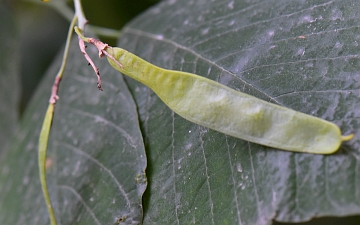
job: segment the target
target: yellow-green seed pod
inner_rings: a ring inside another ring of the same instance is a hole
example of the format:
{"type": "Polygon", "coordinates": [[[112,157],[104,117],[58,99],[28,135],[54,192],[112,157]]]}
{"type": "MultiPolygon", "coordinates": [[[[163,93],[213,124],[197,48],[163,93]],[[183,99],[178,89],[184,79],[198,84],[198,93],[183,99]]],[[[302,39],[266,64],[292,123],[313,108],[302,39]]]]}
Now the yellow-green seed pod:
{"type": "Polygon", "coordinates": [[[241,92],[236,91],[226,86],[209,79],[194,74],[178,71],[168,70],[157,67],[129,52],[122,48],[108,48],[104,49],[116,59],[118,63],[108,57],[109,63],[117,70],[151,88],[167,106],[171,108],[174,112],[188,120],[231,136],[263,145],[290,151],[324,154],[329,154],[338,150],[342,142],[351,139],[353,135],[341,136],[341,132],[338,126],[328,121],[267,102],[241,92]],[[124,67],[119,67],[119,63],[124,67]]]}

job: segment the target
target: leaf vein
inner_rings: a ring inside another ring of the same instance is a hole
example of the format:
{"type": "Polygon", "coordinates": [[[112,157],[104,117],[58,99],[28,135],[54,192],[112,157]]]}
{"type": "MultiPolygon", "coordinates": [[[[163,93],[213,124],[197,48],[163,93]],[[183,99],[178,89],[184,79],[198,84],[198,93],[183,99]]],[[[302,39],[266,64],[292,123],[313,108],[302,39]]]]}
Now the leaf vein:
{"type": "Polygon", "coordinates": [[[98,115],[96,115],[80,110],[72,108],[71,108],[74,112],[80,115],[93,118],[96,122],[101,122],[116,129],[122,136],[124,136],[127,141],[131,147],[136,148],[137,146],[137,145],[128,132],[123,129],[112,122],[98,115]]]}
{"type": "Polygon", "coordinates": [[[126,205],[131,209],[131,203],[129,199],[127,194],[124,189],[120,183],[114,175],[110,169],[109,169],[103,164],[92,156],[80,149],[70,145],[66,143],[60,143],[56,142],[57,144],[61,146],[61,145],[67,148],[80,155],[84,156],[96,164],[109,174],[112,179],[113,179],[115,183],[118,187],[121,193],[124,197],[126,201],[126,205]]]}
{"type": "Polygon", "coordinates": [[[212,194],[210,185],[209,178],[207,162],[205,153],[204,146],[203,147],[204,141],[202,135],[200,137],[201,143],[201,147],[204,161],[205,171],[206,180],[206,184],[208,188],[209,196],[210,209],[211,217],[211,221],[213,225],[215,224],[214,219],[214,206],[212,198],[212,194]]]}
{"type": "Polygon", "coordinates": [[[68,190],[69,191],[75,195],[80,201],[82,204],[86,209],[89,213],[96,223],[97,225],[101,225],[101,224],[97,218],[96,217],[94,213],[86,203],[79,193],[74,189],[71,187],[67,185],[58,185],[59,188],[68,190]]]}
{"type": "Polygon", "coordinates": [[[231,159],[232,159],[230,152],[230,147],[228,142],[228,138],[229,137],[225,136],[226,140],[227,149],[229,161],[229,164],[231,172],[232,181],[234,193],[235,204],[237,212],[238,222],[239,220],[239,225],[242,225],[241,218],[240,209],[238,199],[239,198],[237,194],[236,187],[235,183],[236,183],[234,175],[234,171],[231,159]]]}

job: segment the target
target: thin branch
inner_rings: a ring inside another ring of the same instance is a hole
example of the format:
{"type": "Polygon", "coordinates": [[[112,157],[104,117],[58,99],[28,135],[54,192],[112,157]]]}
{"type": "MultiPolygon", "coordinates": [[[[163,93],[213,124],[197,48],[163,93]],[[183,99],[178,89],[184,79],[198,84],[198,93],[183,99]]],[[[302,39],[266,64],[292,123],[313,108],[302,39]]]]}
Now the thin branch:
{"type": "Polygon", "coordinates": [[[82,8],[81,1],[82,0],[74,0],[75,9],[75,13],[78,18],[78,27],[82,30],[86,29],[85,28],[85,26],[88,22],[88,21],[85,16],[82,8]]]}
{"type": "MultiPolygon", "coordinates": [[[[94,70],[97,77],[97,86],[99,90],[103,91],[102,87],[102,83],[100,74],[99,70],[95,65],[91,59],[86,52],[86,47],[84,41],[84,40],[79,37],[78,38],[79,42],[79,46],[82,53],[85,57],[88,62],[88,64],[92,66],[93,70],[94,70]]],[[[74,1],[75,7],[75,13],[77,16],[79,20],[78,24],[80,29],[79,30],[80,33],[82,33],[85,28],[85,26],[88,22],[84,15],[80,0],[76,0],[74,1]]]]}
{"type": "Polygon", "coordinates": [[[111,48],[111,47],[97,39],[84,37],[82,34],[82,30],[80,28],[76,27],[75,26],[75,31],[78,35],[80,48],[85,57],[88,62],[93,68],[98,78],[98,86],[99,90],[102,90],[101,85],[101,79],[100,74],[98,69],[93,62],[86,52],[85,46],[84,43],[85,42],[92,44],[97,47],[97,48],[99,52],[99,56],[100,58],[104,55],[105,55],[114,61],[119,67],[123,69],[124,67],[120,62],[116,60],[113,56],[106,51],[107,48],[111,48]]]}
{"type": "Polygon", "coordinates": [[[70,25],[67,38],[65,49],[63,56],[62,63],[57,75],[56,76],[52,89],[52,91],[51,96],[49,102],[54,105],[59,98],[58,95],[57,96],[59,84],[61,80],[65,69],[66,63],[67,58],[70,46],[71,39],[73,32],[73,27],[74,27],[77,20],[77,16],[75,15],[70,25]]]}
{"type": "Polygon", "coordinates": [[[86,47],[83,40],[79,37],[79,46],[82,53],[88,62],[89,65],[91,65],[97,76],[97,86],[99,90],[103,91],[102,87],[102,83],[100,73],[98,68],[96,67],[94,63],[86,52],[86,47]]]}
{"type": "Polygon", "coordinates": [[[57,95],[60,82],[65,69],[67,56],[68,56],[73,29],[77,20],[75,15],[70,26],[67,38],[65,49],[61,66],[57,75],[56,75],[54,83],[52,87],[51,98],[50,96],[48,108],[43,122],[40,134],[38,148],[38,161],[40,180],[43,193],[46,204],[48,211],[51,225],[56,225],[56,219],[54,211],[49,194],[48,189],[46,178],[46,168],[47,150],[50,131],[53,119],[55,105],[57,100],[59,99],[58,95],[57,95]]]}

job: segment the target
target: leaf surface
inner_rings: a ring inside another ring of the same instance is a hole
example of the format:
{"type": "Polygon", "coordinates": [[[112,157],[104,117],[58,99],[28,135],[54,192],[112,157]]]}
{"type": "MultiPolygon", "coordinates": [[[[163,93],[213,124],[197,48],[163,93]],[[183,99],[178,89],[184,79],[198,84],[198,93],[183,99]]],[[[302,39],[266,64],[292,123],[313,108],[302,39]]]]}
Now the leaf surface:
{"type": "Polygon", "coordinates": [[[318,216],[342,216],[360,213],[360,176],[358,172],[360,156],[359,141],[359,71],[360,5],[358,1],[211,1],[179,1],[163,2],[129,24],[123,32],[119,45],[158,66],[195,73],[270,102],[325,119],[338,125],[345,134],[354,133],[355,137],[352,141],[344,143],[336,154],[326,156],[285,152],[236,139],[186,121],[169,110],[153,92],[137,82],[127,78],[138,107],[147,150],[149,187],[145,196],[145,224],[270,224],[272,220],[294,222],[305,221],[318,216]]]}
{"type": "MultiPolygon", "coordinates": [[[[120,75],[110,67],[105,59],[95,60],[97,53],[91,46],[87,49],[102,73],[104,93],[96,90],[96,76],[87,65],[75,42],[70,54],[67,70],[60,88],[60,99],[56,107],[50,145],[48,181],[59,224],[114,224],[123,220],[125,224],[140,222],[144,211],[144,224],[270,224],[271,220],[297,222],[323,216],[344,216],[360,213],[359,136],[359,75],[360,3],[354,0],[314,1],[287,1],[283,0],[253,1],[205,1],[170,0],[164,1],[135,20],[124,29],[119,45],[158,66],[195,73],[262,99],[334,122],[346,134],[355,133],[354,140],[344,143],[336,154],[326,156],[294,153],[269,148],[227,136],[189,122],[176,115],[163,104],[152,91],[129,78],[124,83],[120,75]],[[142,206],[141,199],[147,180],[149,183],[142,206]],[[148,164],[145,177],[146,155],[148,164]]],[[[51,68],[24,116],[18,136],[0,167],[0,224],[48,224],[48,218],[38,179],[37,158],[37,140],[53,80],[60,63],[59,57],[51,68]]]]}
{"type": "MultiPolygon", "coordinates": [[[[96,77],[82,55],[77,44],[77,38],[74,38],[68,60],[67,68],[59,90],[60,98],[55,107],[55,115],[49,145],[48,160],[48,183],[57,218],[58,224],[116,224],[120,221],[130,224],[139,224],[143,218],[142,213],[141,198],[147,184],[145,172],[146,160],[142,137],[139,129],[138,118],[133,100],[120,74],[110,68],[105,60],[100,60],[92,57],[104,76],[104,92],[98,91],[96,87],[96,77]]],[[[20,133],[14,143],[6,161],[1,167],[8,172],[1,182],[6,185],[1,193],[3,207],[0,218],[0,224],[48,224],[49,220],[40,187],[37,162],[37,143],[42,122],[50,94],[52,83],[60,64],[60,55],[49,70],[27,110],[24,117],[20,133]]],[[[96,56],[95,48],[91,53],[96,56]]]]}
{"type": "Polygon", "coordinates": [[[4,4],[0,2],[0,50],[1,54],[0,65],[0,119],[0,141],[1,145],[0,150],[0,160],[4,157],[13,137],[16,132],[18,124],[18,108],[20,89],[19,73],[18,65],[19,67],[18,46],[18,39],[15,30],[15,21],[11,10],[7,8],[4,4]]]}

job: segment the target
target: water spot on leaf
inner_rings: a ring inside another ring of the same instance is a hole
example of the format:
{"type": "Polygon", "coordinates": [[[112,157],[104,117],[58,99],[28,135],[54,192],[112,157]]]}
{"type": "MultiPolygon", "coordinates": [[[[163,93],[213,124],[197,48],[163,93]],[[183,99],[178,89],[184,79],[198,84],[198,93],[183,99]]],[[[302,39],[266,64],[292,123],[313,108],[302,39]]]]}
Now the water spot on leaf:
{"type": "Polygon", "coordinates": [[[234,1],[232,1],[227,4],[229,5],[227,5],[229,9],[233,9],[234,7],[234,1]]]}
{"type": "Polygon", "coordinates": [[[241,173],[243,170],[240,163],[237,163],[237,171],[241,173]]]}

